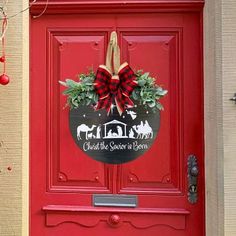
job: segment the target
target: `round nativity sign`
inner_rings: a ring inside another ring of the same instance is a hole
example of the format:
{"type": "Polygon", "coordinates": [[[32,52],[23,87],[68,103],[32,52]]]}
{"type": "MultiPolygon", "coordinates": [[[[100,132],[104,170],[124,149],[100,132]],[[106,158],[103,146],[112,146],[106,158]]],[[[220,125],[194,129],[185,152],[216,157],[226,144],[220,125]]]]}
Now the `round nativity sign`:
{"type": "Polygon", "coordinates": [[[95,111],[94,108],[86,106],[81,106],[77,109],[72,109],[69,114],[70,128],[73,138],[80,149],[93,159],[106,163],[115,164],[119,164],[131,161],[142,155],[150,148],[156,137],[160,126],[160,112],[158,111],[155,113],[143,106],[136,105],[131,109],[125,110],[121,116],[117,111],[117,109],[113,109],[113,113],[108,116],[106,111],[104,110],[95,111]]]}

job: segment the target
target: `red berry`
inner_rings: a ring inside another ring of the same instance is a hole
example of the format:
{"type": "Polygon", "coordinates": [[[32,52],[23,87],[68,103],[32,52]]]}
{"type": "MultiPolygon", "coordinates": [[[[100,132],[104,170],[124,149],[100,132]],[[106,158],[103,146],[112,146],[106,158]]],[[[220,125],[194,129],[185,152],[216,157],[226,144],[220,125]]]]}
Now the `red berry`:
{"type": "Polygon", "coordinates": [[[5,62],[5,56],[1,56],[3,57],[0,57],[0,62],[5,62]]]}
{"type": "Polygon", "coordinates": [[[5,85],[7,85],[10,81],[10,79],[7,75],[3,74],[0,76],[0,84],[5,85]]]}

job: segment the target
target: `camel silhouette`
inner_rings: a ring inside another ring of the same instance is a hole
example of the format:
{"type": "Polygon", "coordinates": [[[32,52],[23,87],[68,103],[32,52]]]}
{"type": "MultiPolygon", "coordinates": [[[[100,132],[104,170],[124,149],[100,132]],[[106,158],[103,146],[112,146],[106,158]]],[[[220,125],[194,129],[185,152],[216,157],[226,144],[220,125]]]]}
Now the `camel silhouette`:
{"type": "Polygon", "coordinates": [[[88,132],[92,131],[96,126],[97,125],[92,125],[92,127],[90,128],[86,125],[84,124],[82,124],[78,126],[77,129],[77,136],[78,140],[79,140],[83,139],[81,137],[81,132],[85,132],[86,141],[87,139],[88,141],[88,132]]]}
{"type": "Polygon", "coordinates": [[[145,124],[144,125],[142,120],[140,124],[141,125],[135,125],[131,127],[135,130],[135,131],[137,134],[137,138],[142,139],[153,138],[153,131],[149,124],[147,120],[145,120],[145,124]]]}

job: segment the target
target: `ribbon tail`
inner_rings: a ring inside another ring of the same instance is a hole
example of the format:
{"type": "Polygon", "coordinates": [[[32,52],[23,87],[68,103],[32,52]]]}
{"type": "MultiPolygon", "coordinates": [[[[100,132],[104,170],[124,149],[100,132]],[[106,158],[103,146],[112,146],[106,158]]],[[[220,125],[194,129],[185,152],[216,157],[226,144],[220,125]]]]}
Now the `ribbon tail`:
{"type": "Polygon", "coordinates": [[[117,98],[115,98],[115,102],[116,104],[117,110],[120,116],[121,116],[124,111],[124,107],[122,107],[121,103],[118,102],[117,98]]]}
{"type": "Polygon", "coordinates": [[[114,99],[116,104],[117,110],[120,116],[121,116],[125,109],[125,96],[123,95],[121,90],[119,88],[118,91],[115,97],[115,99],[114,99]]]}
{"type": "Polygon", "coordinates": [[[105,98],[99,99],[99,100],[95,106],[96,107],[94,107],[96,111],[101,109],[105,109],[106,110],[108,115],[109,115],[111,110],[112,100],[111,96],[107,95],[109,96],[103,97],[105,98]]]}
{"type": "Polygon", "coordinates": [[[95,106],[94,105],[95,111],[102,109],[103,103],[102,99],[101,101],[100,99],[95,106]]]}
{"type": "Polygon", "coordinates": [[[110,104],[109,107],[106,108],[107,114],[107,116],[109,116],[111,112],[112,109],[111,108],[112,104],[110,104]]]}
{"type": "Polygon", "coordinates": [[[126,96],[125,97],[125,108],[133,108],[134,106],[134,104],[130,97],[126,96]]]}

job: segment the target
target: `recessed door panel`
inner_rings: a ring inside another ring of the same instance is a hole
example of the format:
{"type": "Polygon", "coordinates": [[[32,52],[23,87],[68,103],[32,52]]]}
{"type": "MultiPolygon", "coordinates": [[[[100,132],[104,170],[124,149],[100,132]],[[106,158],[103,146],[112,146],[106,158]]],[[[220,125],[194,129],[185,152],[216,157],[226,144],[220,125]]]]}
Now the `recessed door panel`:
{"type": "Polygon", "coordinates": [[[180,76],[181,70],[180,66],[181,62],[182,49],[181,45],[182,37],[182,29],[174,28],[165,29],[161,28],[146,28],[142,29],[120,29],[123,56],[132,65],[138,69],[142,68],[145,72],[150,72],[152,76],[156,76],[156,82],[164,87],[168,90],[168,96],[162,101],[165,109],[161,114],[161,126],[157,137],[151,148],[140,159],[133,163],[129,163],[119,168],[122,176],[120,192],[124,192],[135,191],[154,191],[180,192],[180,187],[183,180],[179,170],[182,165],[182,159],[180,153],[180,138],[181,132],[180,128],[181,120],[179,107],[180,99],[180,95],[178,91],[181,91],[181,87],[177,90],[177,86],[180,86],[178,80],[180,76]]]}
{"type": "Polygon", "coordinates": [[[109,192],[110,181],[109,180],[109,171],[106,165],[98,162],[94,162],[78,149],[70,134],[68,121],[69,111],[68,106],[66,109],[66,97],[61,95],[63,90],[59,84],[59,80],[63,81],[67,78],[79,80],[79,72],[85,70],[85,73],[95,67],[95,68],[104,61],[105,45],[108,32],[104,31],[93,31],[93,29],[87,32],[80,29],[75,29],[71,30],[65,29],[50,29],[47,33],[48,39],[47,56],[49,63],[48,67],[49,75],[48,84],[49,92],[47,97],[48,111],[48,146],[49,150],[48,163],[49,191],[56,191],[76,192],[85,191],[102,191],[109,192]]]}

